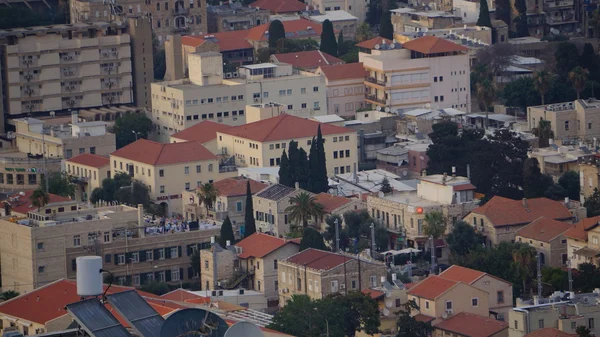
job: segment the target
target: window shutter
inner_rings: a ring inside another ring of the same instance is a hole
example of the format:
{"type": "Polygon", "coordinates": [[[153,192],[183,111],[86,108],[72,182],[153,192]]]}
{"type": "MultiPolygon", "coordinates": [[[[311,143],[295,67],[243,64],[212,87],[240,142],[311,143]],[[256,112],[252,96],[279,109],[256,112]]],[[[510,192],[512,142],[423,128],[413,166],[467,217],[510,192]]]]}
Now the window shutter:
{"type": "Polygon", "coordinates": [[[155,272],[154,275],[154,279],[158,281],[160,281],[160,277],[159,276],[160,272],[155,272]]]}
{"type": "Polygon", "coordinates": [[[111,261],[111,256],[112,255],[108,254],[106,255],[105,256],[105,263],[110,263],[111,261]]]}
{"type": "Polygon", "coordinates": [[[170,259],[171,257],[171,250],[170,248],[172,247],[166,247],[165,250],[165,259],[170,259]]]}
{"type": "Polygon", "coordinates": [[[170,282],[171,280],[171,274],[170,270],[166,270],[168,271],[165,271],[165,278],[166,282],[170,282]]]}
{"type": "Polygon", "coordinates": [[[76,259],[72,259],[72,270],[75,271],[76,271],[77,268],[75,267],[77,267],[76,263],[76,259]]]}
{"type": "Polygon", "coordinates": [[[130,263],[132,260],[132,254],[133,253],[129,252],[127,253],[126,254],[126,264],[130,263]]]}
{"type": "Polygon", "coordinates": [[[187,254],[187,256],[191,256],[192,254],[192,245],[187,245],[187,250],[186,248],[187,254]]]}
{"type": "Polygon", "coordinates": [[[154,249],[153,255],[153,259],[156,260],[160,259],[159,258],[159,249],[154,249]]]}
{"type": "Polygon", "coordinates": [[[140,285],[144,285],[146,282],[146,275],[145,273],[141,273],[139,274],[140,278],[140,285]]]}
{"type": "Polygon", "coordinates": [[[193,277],[193,269],[192,267],[188,267],[188,279],[192,279],[193,277]]]}
{"type": "Polygon", "coordinates": [[[178,246],[178,257],[182,257],[183,256],[182,253],[182,247],[180,246],[178,246]]]}
{"type": "Polygon", "coordinates": [[[117,265],[118,265],[118,254],[114,254],[114,264],[117,265]]]}
{"type": "Polygon", "coordinates": [[[179,276],[180,280],[182,280],[183,282],[184,278],[184,270],[185,269],[181,268],[179,270],[179,276]]]}
{"type": "Polygon", "coordinates": [[[130,286],[131,284],[132,286],[132,276],[126,276],[126,285],[130,286]]]}
{"type": "Polygon", "coordinates": [[[143,251],[139,251],[139,261],[141,262],[145,262],[146,260],[146,250],[141,250],[143,251]]]}

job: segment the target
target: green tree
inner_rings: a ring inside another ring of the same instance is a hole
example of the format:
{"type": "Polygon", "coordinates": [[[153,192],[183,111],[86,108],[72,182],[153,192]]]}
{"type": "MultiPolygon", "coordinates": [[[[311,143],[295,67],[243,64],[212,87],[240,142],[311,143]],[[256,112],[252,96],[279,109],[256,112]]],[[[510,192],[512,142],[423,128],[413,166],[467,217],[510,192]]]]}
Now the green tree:
{"type": "Polygon", "coordinates": [[[356,38],[357,42],[362,42],[368,40],[373,37],[373,34],[371,28],[368,23],[364,22],[362,22],[357,26],[356,33],[356,38]]]}
{"type": "Polygon", "coordinates": [[[550,72],[543,70],[534,73],[533,77],[536,90],[540,93],[541,101],[542,105],[545,105],[545,96],[549,89],[552,82],[552,76],[553,76],[550,72]]]}
{"type": "Polygon", "coordinates": [[[577,93],[577,99],[580,99],[581,92],[584,90],[589,76],[589,71],[579,66],[577,66],[569,73],[568,77],[570,81],[573,85],[577,93]]]}
{"type": "Polygon", "coordinates": [[[346,54],[348,51],[348,47],[345,41],[344,40],[343,30],[340,30],[339,34],[338,35],[338,42],[337,40],[338,48],[338,57],[339,57],[346,54]]]}
{"type": "Polygon", "coordinates": [[[536,128],[532,129],[532,133],[539,139],[539,147],[544,148],[549,146],[549,140],[554,138],[554,134],[551,125],[551,121],[542,119],[536,128]]]}
{"type": "Polygon", "coordinates": [[[593,194],[591,195],[587,198],[585,198],[584,207],[586,207],[587,211],[587,215],[588,217],[592,217],[600,215],[600,193],[597,188],[595,188],[593,194]]]}
{"type": "Polygon", "coordinates": [[[279,40],[285,39],[286,34],[285,29],[283,25],[280,20],[275,20],[270,23],[268,31],[269,33],[268,39],[268,43],[270,48],[282,48],[280,47],[284,42],[279,40]]]}
{"type": "Polygon", "coordinates": [[[235,241],[235,236],[233,231],[233,227],[229,217],[228,215],[223,222],[220,229],[219,243],[222,247],[226,247],[227,240],[228,241],[230,241],[230,244],[234,245],[235,241]]]}
{"type": "Polygon", "coordinates": [[[391,40],[393,40],[394,29],[391,20],[391,12],[387,9],[383,14],[381,19],[380,34],[381,37],[391,40]]]}
{"type": "MultiPolygon", "coordinates": [[[[514,19],[514,21],[516,25],[516,33],[517,37],[524,37],[529,36],[529,33],[527,21],[527,17],[526,13],[522,13],[514,19]]],[[[523,0],[519,0],[523,2],[525,1],[523,0]]]]}
{"type": "Polygon", "coordinates": [[[386,194],[389,193],[391,193],[393,190],[387,177],[384,177],[384,178],[381,183],[380,190],[382,192],[386,194]]]}
{"type": "Polygon", "coordinates": [[[403,305],[404,308],[398,312],[398,317],[397,321],[398,331],[396,337],[427,337],[431,335],[433,331],[433,326],[430,324],[422,321],[418,321],[413,317],[412,312],[421,310],[417,304],[416,304],[415,300],[410,300],[403,305]]]}
{"type": "Polygon", "coordinates": [[[121,148],[142,138],[147,139],[152,129],[152,122],[144,113],[126,113],[115,120],[114,126],[112,127],[112,131],[115,135],[117,149],[121,148]]]}
{"type": "Polygon", "coordinates": [[[321,36],[320,51],[321,51],[330,55],[337,57],[338,53],[338,46],[332,24],[327,18],[322,25],[322,31],[321,36]]]}
{"type": "Polygon", "coordinates": [[[305,192],[300,192],[289,200],[290,205],[284,210],[288,214],[289,220],[298,224],[302,224],[303,229],[307,229],[309,219],[313,218],[317,222],[324,217],[325,212],[322,204],[318,203],[315,197],[305,192]]]}
{"type": "Polygon", "coordinates": [[[49,196],[44,189],[39,188],[35,190],[34,190],[30,197],[29,198],[33,206],[38,208],[38,212],[39,212],[41,208],[46,206],[47,205],[49,201],[49,196]]]}
{"type": "Polygon", "coordinates": [[[218,189],[211,183],[203,183],[200,187],[197,193],[199,200],[199,202],[203,203],[205,207],[208,215],[208,211],[213,208],[215,202],[219,195],[218,189]]]}
{"type": "Polygon", "coordinates": [[[342,325],[344,328],[344,336],[353,337],[360,331],[367,335],[373,335],[378,332],[378,329],[380,325],[380,312],[376,301],[369,296],[359,291],[353,291],[344,296],[340,295],[333,295],[332,299],[337,308],[343,308],[342,325]]]}
{"type": "Polygon", "coordinates": [[[510,1],[508,0],[500,0],[496,1],[496,8],[495,17],[497,20],[501,20],[505,22],[510,28],[511,26],[511,8],[510,1]]]}
{"type": "Polygon", "coordinates": [[[349,237],[353,238],[358,239],[362,236],[368,236],[370,232],[370,226],[373,221],[367,210],[362,210],[357,212],[353,211],[349,211],[343,214],[344,222],[348,231],[349,237]]]}
{"type": "Polygon", "coordinates": [[[195,275],[199,275],[201,271],[200,264],[201,264],[200,259],[200,254],[199,249],[195,249],[190,257],[190,264],[192,268],[195,275]]]}
{"type": "Polygon", "coordinates": [[[491,22],[488,4],[487,0],[480,0],[480,8],[479,15],[477,23],[477,26],[483,26],[487,27],[492,28],[492,24],[491,22]]]}
{"type": "Polygon", "coordinates": [[[0,298],[5,301],[9,301],[8,300],[18,296],[20,295],[19,292],[17,292],[12,290],[8,290],[1,293],[0,294],[0,298]]]}
{"type": "Polygon", "coordinates": [[[588,70],[590,78],[594,81],[600,81],[600,60],[593,47],[591,43],[585,43],[582,54],[581,54],[579,63],[581,67],[588,70]]]}
{"type": "Polygon", "coordinates": [[[161,295],[168,293],[170,290],[169,286],[167,283],[154,280],[141,286],[140,290],[160,296],[161,295]]]}
{"type": "Polygon", "coordinates": [[[534,80],[532,77],[522,77],[505,84],[501,94],[506,106],[515,107],[519,107],[525,110],[529,106],[536,106],[541,104],[541,99],[534,80]]]}
{"type": "Polygon", "coordinates": [[[302,238],[300,244],[300,252],[306,249],[311,248],[322,250],[328,250],[325,244],[323,235],[316,230],[312,228],[305,228],[303,232],[302,238]]]}
{"type": "Polygon", "coordinates": [[[470,225],[463,221],[458,221],[453,227],[451,232],[448,234],[447,239],[448,245],[451,252],[454,257],[460,257],[465,256],[480,247],[481,247],[484,242],[483,236],[475,231],[473,226],[470,225]]]}
{"type": "Polygon", "coordinates": [[[153,53],[153,75],[155,80],[159,81],[163,80],[166,72],[166,53],[164,48],[156,49],[153,53]]]}
{"type": "Polygon", "coordinates": [[[436,239],[443,237],[446,231],[446,222],[444,218],[442,213],[438,211],[432,211],[425,214],[424,220],[425,224],[423,229],[426,236],[431,236],[436,239]]]}
{"type": "Polygon", "coordinates": [[[492,82],[488,79],[483,79],[477,83],[476,88],[476,94],[479,101],[484,107],[486,117],[485,124],[485,128],[487,129],[489,125],[489,117],[488,119],[489,112],[489,108],[492,103],[493,99],[495,95],[495,88],[492,82]]]}
{"type": "Polygon", "coordinates": [[[558,183],[561,186],[566,190],[568,197],[572,200],[580,200],[580,183],[579,174],[575,171],[570,170],[566,172],[559,178],[558,183]]]}
{"type": "MultiPolygon", "coordinates": [[[[285,149],[284,149],[281,157],[279,169],[279,183],[286,186],[290,187],[294,186],[294,181],[291,175],[292,173],[292,169],[285,149]]],[[[291,141],[290,144],[291,146],[291,141]]]]}
{"type": "Polygon", "coordinates": [[[524,163],[523,170],[523,185],[524,197],[529,198],[536,198],[543,197],[545,192],[553,186],[553,180],[551,176],[542,174],[540,169],[538,160],[534,157],[535,158],[527,158],[524,163]]]}
{"type": "Polygon", "coordinates": [[[576,330],[577,337],[592,337],[591,330],[585,326],[583,325],[581,325],[577,327],[576,330]]]}
{"type": "Polygon", "coordinates": [[[529,282],[533,275],[534,267],[536,263],[536,255],[535,251],[532,247],[528,246],[521,246],[512,252],[512,259],[516,267],[523,284],[523,290],[527,289],[526,288],[526,284],[529,282]]]}
{"type": "Polygon", "coordinates": [[[551,285],[555,291],[561,291],[568,288],[568,276],[567,272],[560,268],[545,267],[541,269],[542,275],[542,282],[551,285]]]}
{"type": "Polygon", "coordinates": [[[268,328],[295,336],[317,337],[326,331],[326,326],[320,326],[325,324],[323,313],[318,312],[316,303],[310,299],[307,295],[292,295],[290,300],[286,302],[285,306],[275,314],[271,324],[267,326],[268,328]]]}
{"type": "Polygon", "coordinates": [[[338,220],[339,240],[339,247],[344,252],[349,245],[349,236],[347,227],[343,227],[343,218],[336,214],[325,217],[327,218],[325,220],[326,225],[326,229],[323,233],[323,237],[330,247],[335,251],[336,242],[335,241],[335,221],[338,220]]]}
{"type": "MultiPolygon", "coordinates": [[[[73,178],[67,172],[63,171],[64,172],[48,172],[48,193],[68,197],[72,197],[75,195],[76,185],[72,182],[73,178]]],[[[46,182],[43,178],[39,189],[46,190],[46,182]]]]}
{"type": "Polygon", "coordinates": [[[554,55],[555,60],[556,64],[556,72],[561,79],[567,79],[569,74],[573,69],[579,65],[580,56],[576,45],[570,42],[560,42],[556,47],[554,55]]]}
{"type": "Polygon", "coordinates": [[[317,132],[317,137],[312,140],[309,158],[309,163],[310,170],[309,175],[308,190],[314,193],[318,193],[327,192],[329,189],[329,181],[327,176],[326,157],[324,146],[324,140],[322,136],[320,125],[319,124],[317,132]]]}
{"type": "Polygon", "coordinates": [[[253,203],[251,187],[249,181],[247,181],[246,199],[244,225],[244,237],[250,236],[256,232],[256,225],[254,215],[253,203]]]}

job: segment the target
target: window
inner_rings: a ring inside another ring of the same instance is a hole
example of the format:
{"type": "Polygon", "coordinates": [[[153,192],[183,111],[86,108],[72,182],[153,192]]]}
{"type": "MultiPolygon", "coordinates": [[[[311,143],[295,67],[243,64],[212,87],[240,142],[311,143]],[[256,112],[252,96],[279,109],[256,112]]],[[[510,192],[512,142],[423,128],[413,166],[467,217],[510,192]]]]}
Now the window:
{"type": "Polygon", "coordinates": [[[84,154],[85,152],[85,148],[79,148],[79,154],[84,154]]]}
{"type": "MultiPolygon", "coordinates": [[[[140,276],[139,274],[135,274],[134,276],[133,274],[133,285],[135,286],[139,286],[140,284],[140,276]]],[[[157,6],[159,5],[158,3],[157,6]]]]}
{"type": "Polygon", "coordinates": [[[372,288],[377,287],[377,277],[375,276],[370,276],[370,287],[372,288]]]}
{"type": "Polygon", "coordinates": [[[170,248],[171,254],[171,258],[177,258],[178,256],[178,247],[172,247],[170,248]]]}
{"type": "Polygon", "coordinates": [[[73,237],[73,241],[74,247],[80,247],[81,245],[81,239],[80,235],[76,235],[73,237]]]}
{"type": "Polygon", "coordinates": [[[438,76],[434,77],[434,82],[438,82],[438,77],[436,77],[438,76]]]}
{"type": "Polygon", "coordinates": [[[181,276],[180,274],[180,270],[177,268],[171,270],[171,280],[174,281],[179,281],[181,276]]]}
{"type": "Polygon", "coordinates": [[[256,268],[256,269],[260,269],[260,262],[257,261],[256,268]]]}
{"type": "Polygon", "coordinates": [[[292,89],[287,89],[287,93],[288,97],[290,95],[292,95],[292,89]]]}
{"type": "Polygon", "coordinates": [[[588,123],[588,129],[592,129],[592,123],[588,123]]]}
{"type": "Polygon", "coordinates": [[[213,172],[213,164],[209,164],[208,166],[208,170],[209,172],[213,172]]]}
{"type": "Polygon", "coordinates": [[[239,200],[236,204],[236,212],[241,212],[243,211],[242,202],[240,201],[239,200]]]}
{"type": "Polygon", "coordinates": [[[451,310],[453,309],[453,305],[452,301],[446,301],[446,310],[451,310]]]}
{"type": "Polygon", "coordinates": [[[260,291],[261,291],[261,281],[257,281],[257,290],[260,291]]]}
{"type": "Polygon", "coordinates": [[[568,131],[569,129],[569,121],[565,121],[564,124],[565,131],[568,131]]]}
{"type": "Polygon", "coordinates": [[[425,301],[425,305],[426,309],[429,309],[429,301],[425,301]]]}
{"type": "Polygon", "coordinates": [[[306,88],[301,88],[301,94],[306,94],[306,88]]]}
{"type": "Polygon", "coordinates": [[[273,266],[274,270],[277,270],[278,268],[278,261],[276,260],[273,261],[273,266]]]}
{"type": "Polygon", "coordinates": [[[350,150],[345,150],[345,155],[346,157],[350,157],[350,150]]]}
{"type": "Polygon", "coordinates": [[[576,321],[575,323],[574,321],[570,323],[571,329],[575,330],[577,326],[576,325],[576,321]]]}
{"type": "Polygon", "coordinates": [[[125,254],[119,254],[118,257],[118,264],[121,265],[125,264],[125,254]]]}
{"type": "Polygon", "coordinates": [[[147,250],[146,253],[146,261],[153,261],[153,250],[147,250]]]}
{"type": "Polygon", "coordinates": [[[160,249],[158,250],[159,260],[164,260],[165,258],[165,249],[163,248],[164,249],[160,249]]]}
{"type": "Polygon", "coordinates": [[[303,109],[307,107],[307,104],[306,103],[302,103],[301,106],[303,109]]]}
{"type": "Polygon", "coordinates": [[[287,109],[289,110],[293,110],[293,105],[287,105],[287,109]]]}
{"type": "Polygon", "coordinates": [[[65,157],[68,159],[72,157],[72,151],[71,149],[67,149],[66,152],[65,157]]]}
{"type": "Polygon", "coordinates": [[[37,242],[37,248],[38,250],[42,250],[44,249],[44,245],[43,242],[39,242],[38,244],[37,242]]]}
{"type": "Polygon", "coordinates": [[[96,147],[90,147],[90,154],[96,154],[96,147]]]}
{"type": "Polygon", "coordinates": [[[187,167],[184,167],[184,173],[185,175],[189,175],[189,167],[185,166],[187,167]]]}
{"type": "Polygon", "coordinates": [[[282,275],[281,279],[284,284],[286,281],[286,276],[285,272],[282,272],[281,276],[282,275]]]}
{"type": "Polygon", "coordinates": [[[504,303],[504,295],[503,291],[497,291],[497,303],[502,304],[500,303],[504,303]]]}
{"type": "Polygon", "coordinates": [[[191,183],[187,182],[185,184],[185,190],[190,190],[190,184],[191,183]]]}
{"type": "Polygon", "coordinates": [[[163,193],[165,193],[165,186],[163,185],[162,184],[159,188],[159,192],[162,194],[163,193]]]}
{"type": "MultiPolygon", "coordinates": [[[[337,280],[333,280],[332,282],[331,280],[331,293],[335,293],[338,292],[338,282],[337,280]]],[[[315,287],[316,289],[316,284],[315,287]]]]}
{"type": "Polygon", "coordinates": [[[351,287],[352,289],[356,289],[356,280],[351,280],[351,287]]]}
{"type": "Polygon", "coordinates": [[[38,273],[44,273],[45,271],[45,266],[39,266],[38,269],[38,273]]]}
{"type": "Polygon", "coordinates": [[[514,328],[517,329],[518,329],[518,321],[516,320],[514,320],[514,328]]]}
{"type": "Polygon", "coordinates": [[[588,321],[588,328],[590,329],[594,329],[595,327],[594,318],[589,318],[588,321]]]}
{"type": "Polygon", "coordinates": [[[313,87],[313,92],[318,92],[319,91],[319,87],[318,86],[314,86],[316,87],[313,87]]]}
{"type": "Polygon", "coordinates": [[[161,169],[159,171],[159,177],[164,177],[164,171],[165,170],[161,169]]]}
{"type": "Polygon", "coordinates": [[[131,256],[131,262],[134,263],[138,263],[139,261],[139,252],[133,252],[131,256]]]}
{"type": "Polygon", "coordinates": [[[279,96],[285,96],[286,92],[285,90],[279,90],[279,96]]]}
{"type": "Polygon", "coordinates": [[[472,307],[478,307],[478,298],[473,298],[471,299],[472,305],[472,307]]]}
{"type": "Polygon", "coordinates": [[[544,328],[544,321],[545,320],[541,319],[539,320],[538,321],[538,328],[540,329],[544,328]]]}
{"type": "Polygon", "coordinates": [[[443,82],[443,76],[440,76],[439,79],[440,82],[443,82]]]}

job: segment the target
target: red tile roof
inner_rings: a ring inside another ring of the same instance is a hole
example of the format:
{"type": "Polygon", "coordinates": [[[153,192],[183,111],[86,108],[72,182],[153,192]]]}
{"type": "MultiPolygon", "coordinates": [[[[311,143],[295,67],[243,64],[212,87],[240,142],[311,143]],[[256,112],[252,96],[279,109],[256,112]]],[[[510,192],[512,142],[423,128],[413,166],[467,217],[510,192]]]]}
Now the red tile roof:
{"type": "Polygon", "coordinates": [[[469,49],[466,47],[447,40],[433,36],[424,36],[404,43],[402,45],[403,48],[419,52],[425,54],[431,54],[442,53],[455,52],[466,51],[469,49]]]}
{"type": "Polygon", "coordinates": [[[564,233],[565,237],[571,238],[587,242],[588,238],[586,231],[594,227],[600,223],[600,216],[595,216],[597,217],[585,218],[578,222],[571,228],[564,233]]]}
{"type": "Polygon", "coordinates": [[[151,165],[167,165],[180,163],[201,161],[208,160],[217,160],[216,156],[198,142],[160,143],[144,139],[139,140],[113,152],[111,156],[119,157],[133,161],[140,162],[151,165]]]}
{"type": "Polygon", "coordinates": [[[258,0],[248,5],[251,7],[265,9],[277,14],[282,13],[295,13],[300,12],[306,9],[306,5],[300,1],[294,0],[258,0]]]}
{"type": "MultiPolygon", "coordinates": [[[[310,37],[319,39],[322,31],[322,24],[305,19],[299,19],[297,20],[282,21],[286,34],[286,38],[300,38],[305,39],[310,37]],[[300,35],[299,32],[303,32],[300,35]]],[[[268,41],[268,34],[265,34],[268,30],[270,23],[269,23],[258,26],[249,29],[246,39],[254,41],[268,41]]]]}
{"type": "MultiPolygon", "coordinates": [[[[35,190],[22,191],[23,195],[19,194],[15,194],[11,196],[7,200],[3,201],[11,206],[11,211],[15,213],[26,214],[30,211],[34,211],[38,209],[32,205],[30,198],[34,191],[35,190]]],[[[49,193],[49,201],[47,205],[48,207],[52,204],[71,201],[70,197],[65,197],[49,193]]]]}
{"type": "Polygon", "coordinates": [[[320,67],[318,66],[327,65],[344,64],[344,61],[331,55],[322,52],[318,50],[311,51],[305,51],[290,53],[278,54],[274,54],[270,57],[276,62],[279,62],[291,64],[294,68],[309,69],[314,69],[320,67]]]}
{"type": "Polygon", "coordinates": [[[377,299],[384,296],[385,294],[384,292],[379,290],[373,289],[363,289],[362,292],[363,293],[370,296],[373,299],[377,299]]]}
{"type": "Polygon", "coordinates": [[[181,139],[185,141],[195,141],[203,144],[212,140],[216,139],[217,135],[216,134],[217,132],[225,130],[231,127],[227,125],[210,121],[203,121],[172,135],[171,134],[171,138],[181,139]]]}
{"type": "Polygon", "coordinates": [[[92,154],[81,154],[67,160],[67,162],[96,168],[101,168],[110,164],[110,160],[108,157],[92,154]]]}
{"type": "Polygon", "coordinates": [[[568,209],[560,202],[545,198],[538,198],[523,200],[514,200],[497,196],[495,196],[484,205],[473,210],[472,213],[484,215],[491,221],[494,227],[527,224],[543,216],[557,220],[566,220],[572,218],[572,216],[568,209]],[[526,201],[527,207],[523,206],[526,201]]]}
{"type": "Polygon", "coordinates": [[[488,337],[498,333],[508,328],[508,323],[503,321],[496,320],[488,317],[476,315],[471,313],[462,312],[442,321],[434,326],[437,329],[439,329],[454,333],[462,336],[471,337],[488,337]]]}
{"type": "Polygon", "coordinates": [[[393,43],[393,40],[391,40],[381,37],[376,37],[371,39],[363,41],[355,45],[360,48],[371,49],[371,50],[375,49],[375,46],[383,44],[385,41],[385,44],[389,44],[393,43]]]}
{"type": "Polygon", "coordinates": [[[408,292],[408,294],[418,297],[433,300],[443,294],[459,282],[440,277],[435,275],[431,275],[417,284],[412,287],[408,292]]]}
{"type": "Polygon", "coordinates": [[[261,258],[280,248],[289,243],[296,244],[295,242],[265,234],[257,232],[235,244],[236,247],[240,247],[243,251],[238,256],[243,259],[253,257],[261,258]]]}
{"type": "Polygon", "coordinates": [[[532,222],[515,233],[515,236],[520,236],[526,238],[540,241],[549,243],[550,241],[559,236],[573,227],[573,225],[564,222],[558,221],[544,217],[542,217],[532,222]]]}
{"type": "Polygon", "coordinates": [[[456,265],[452,265],[447,269],[438,276],[451,280],[466,283],[471,284],[482,277],[486,275],[486,273],[472,269],[456,265]]]}
{"type": "Polygon", "coordinates": [[[323,205],[325,213],[331,213],[338,208],[343,206],[353,201],[353,199],[339,196],[335,196],[331,194],[327,193],[320,193],[315,196],[315,202],[319,203],[319,204],[323,205]]]}
{"type": "Polygon", "coordinates": [[[347,63],[349,64],[330,65],[324,66],[320,66],[320,72],[324,74],[328,81],[332,81],[354,79],[362,81],[364,80],[368,73],[365,69],[362,63],[347,63]]]}
{"type": "Polygon", "coordinates": [[[475,190],[476,188],[476,186],[475,186],[470,183],[466,183],[468,184],[455,185],[454,184],[453,189],[454,191],[458,191],[475,190]]]}
{"type": "Polygon", "coordinates": [[[220,180],[212,184],[217,188],[220,196],[230,197],[237,196],[242,196],[246,194],[247,184],[248,180],[250,183],[250,189],[252,194],[256,193],[261,190],[267,187],[268,185],[261,182],[250,179],[247,179],[243,177],[233,177],[220,180]]]}
{"type": "Polygon", "coordinates": [[[182,45],[197,47],[208,41],[217,44],[220,52],[244,49],[253,49],[252,45],[246,40],[249,30],[239,30],[237,31],[233,31],[209,34],[197,36],[186,36],[182,37],[182,45]]]}
{"type": "Polygon", "coordinates": [[[210,302],[210,299],[204,297],[193,293],[184,289],[179,288],[167,293],[160,296],[161,299],[180,302],[187,302],[190,300],[203,300],[205,301],[200,303],[210,302]]]}
{"type": "Polygon", "coordinates": [[[427,323],[432,321],[436,318],[434,317],[429,316],[422,314],[418,314],[414,316],[413,317],[416,321],[423,322],[427,323]]]}
{"type": "Polygon", "coordinates": [[[317,270],[330,270],[345,263],[347,261],[353,259],[341,254],[309,248],[301,252],[290,257],[287,262],[298,265],[317,270]]]}
{"type": "Polygon", "coordinates": [[[528,334],[523,337],[574,337],[578,335],[576,334],[570,334],[559,330],[555,328],[542,328],[528,334]]]}
{"type": "Polygon", "coordinates": [[[231,128],[220,132],[229,135],[261,142],[277,141],[310,137],[316,136],[318,127],[320,124],[322,134],[327,135],[351,133],[356,131],[350,129],[329,124],[325,124],[287,114],[281,114],[281,115],[267,119],[231,128]]]}

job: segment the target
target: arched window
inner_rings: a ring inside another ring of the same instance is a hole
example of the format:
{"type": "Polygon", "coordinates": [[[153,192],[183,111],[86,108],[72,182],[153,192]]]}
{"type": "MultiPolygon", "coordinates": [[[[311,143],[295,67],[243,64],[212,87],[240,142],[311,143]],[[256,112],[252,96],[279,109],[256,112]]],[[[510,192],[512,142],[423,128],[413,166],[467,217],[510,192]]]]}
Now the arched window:
{"type": "Polygon", "coordinates": [[[156,19],[157,27],[157,28],[161,28],[161,24],[160,19],[156,19]]]}
{"type": "Polygon", "coordinates": [[[160,3],[157,3],[156,6],[156,10],[159,11],[160,11],[160,3]]]}
{"type": "Polygon", "coordinates": [[[169,23],[169,19],[167,18],[165,18],[165,27],[169,27],[170,26],[169,23]]]}
{"type": "Polygon", "coordinates": [[[164,6],[165,10],[168,10],[168,2],[165,2],[164,6]]]}
{"type": "Polygon", "coordinates": [[[196,24],[201,24],[201,15],[197,15],[196,18],[196,24]]]}

